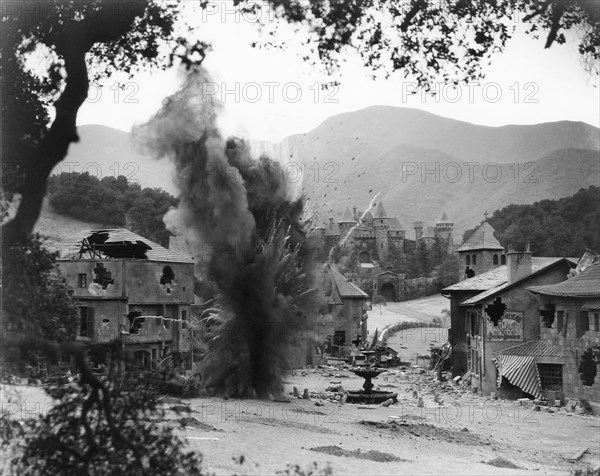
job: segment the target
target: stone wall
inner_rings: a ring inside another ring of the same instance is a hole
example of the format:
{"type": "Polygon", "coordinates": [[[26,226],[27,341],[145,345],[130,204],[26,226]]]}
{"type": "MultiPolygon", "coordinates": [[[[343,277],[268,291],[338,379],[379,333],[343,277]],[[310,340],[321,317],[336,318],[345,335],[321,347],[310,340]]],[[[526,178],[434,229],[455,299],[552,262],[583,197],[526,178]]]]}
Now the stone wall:
{"type": "Polygon", "coordinates": [[[549,298],[542,296],[542,305],[549,302],[555,305],[556,311],[552,327],[548,328],[543,322],[541,326],[541,338],[547,343],[558,349],[564,354],[563,381],[563,394],[565,399],[571,398],[587,400],[595,409],[598,414],[600,409],[600,368],[596,367],[597,373],[592,386],[583,385],[578,369],[580,360],[583,353],[590,348],[600,349],[600,331],[590,329],[586,331],[582,328],[583,317],[580,312],[584,299],[549,298]],[[559,312],[563,312],[563,318],[559,319],[559,312]]]}

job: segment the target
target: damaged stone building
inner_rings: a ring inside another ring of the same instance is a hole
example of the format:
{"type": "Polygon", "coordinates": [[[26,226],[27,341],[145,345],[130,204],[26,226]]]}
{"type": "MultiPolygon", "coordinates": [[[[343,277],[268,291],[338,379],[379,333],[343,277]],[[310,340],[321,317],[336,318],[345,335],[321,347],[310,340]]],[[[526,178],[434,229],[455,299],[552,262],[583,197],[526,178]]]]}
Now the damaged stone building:
{"type": "Polygon", "coordinates": [[[167,360],[180,368],[191,369],[191,337],[187,324],[194,299],[194,263],[189,257],[165,248],[126,229],[104,229],[84,233],[75,245],[62,245],[57,263],[73,290],[78,302],[80,323],[77,340],[99,343],[120,340],[137,365],[149,368],[167,360]]]}
{"type": "Polygon", "coordinates": [[[578,265],[578,273],[565,281],[555,284],[540,286],[532,286],[527,289],[539,297],[540,328],[541,333],[539,342],[557,357],[544,366],[540,365],[540,376],[542,387],[547,386],[555,392],[555,398],[565,400],[571,398],[585,400],[594,410],[597,415],[600,410],[600,376],[597,371],[600,360],[600,260],[597,256],[595,261],[587,266],[578,265]]]}
{"type": "MultiPolygon", "coordinates": [[[[528,291],[528,287],[555,284],[565,280],[569,272],[575,265],[575,261],[564,258],[533,257],[529,249],[518,251],[510,249],[506,254],[506,265],[498,265],[492,269],[445,288],[441,293],[450,299],[451,315],[450,339],[452,348],[452,376],[460,376],[469,380],[473,389],[486,395],[493,393],[507,397],[522,397],[522,391],[541,398],[543,392],[537,382],[531,359],[509,359],[500,356],[507,355],[507,349],[541,339],[538,298],[528,291]],[[509,360],[513,365],[514,373],[505,374],[509,360]]],[[[540,347],[537,351],[544,352],[540,347]]]]}

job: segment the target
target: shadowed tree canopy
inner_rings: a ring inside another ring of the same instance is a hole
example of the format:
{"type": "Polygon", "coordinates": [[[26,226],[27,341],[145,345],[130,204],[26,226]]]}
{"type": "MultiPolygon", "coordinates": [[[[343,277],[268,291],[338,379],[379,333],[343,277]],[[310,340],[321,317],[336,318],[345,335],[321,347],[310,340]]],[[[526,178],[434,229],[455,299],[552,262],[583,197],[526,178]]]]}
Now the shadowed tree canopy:
{"type": "MultiPolygon", "coordinates": [[[[411,77],[422,87],[429,89],[434,81],[458,83],[483,78],[483,69],[490,61],[492,54],[502,51],[519,23],[525,24],[527,34],[544,39],[546,48],[567,42],[566,32],[573,31],[578,38],[578,48],[585,69],[597,76],[600,56],[600,3],[596,0],[446,0],[440,1],[418,0],[321,0],[308,2],[299,0],[270,0],[277,18],[296,27],[303,36],[306,55],[304,59],[323,64],[329,72],[335,70],[349,49],[358,52],[365,66],[374,72],[380,70],[387,75],[398,70],[411,77]]],[[[282,25],[282,21],[262,24],[265,34],[259,46],[285,47],[285,40],[276,32],[282,25]]],[[[245,10],[256,10],[258,2],[235,0],[245,10]]]]}
{"type": "Polygon", "coordinates": [[[88,2],[67,1],[14,2],[3,4],[0,73],[3,78],[2,126],[3,130],[2,153],[4,198],[10,200],[18,192],[21,197],[16,216],[3,227],[4,243],[23,241],[32,231],[39,214],[49,175],[54,166],[66,157],[70,142],[77,142],[76,120],[79,109],[87,96],[89,83],[118,71],[132,75],[138,71],[153,68],[165,69],[178,62],[189,66],[200,63],[204,59],[205,43],[191,43],[187,37],[178,35],[177,22],[181,15],[182,2],[173,1],[134,0],[125,2],[93,0],[88,2]],[[54,119],[48,128],[50,106],[54,106],[54,119]]]}

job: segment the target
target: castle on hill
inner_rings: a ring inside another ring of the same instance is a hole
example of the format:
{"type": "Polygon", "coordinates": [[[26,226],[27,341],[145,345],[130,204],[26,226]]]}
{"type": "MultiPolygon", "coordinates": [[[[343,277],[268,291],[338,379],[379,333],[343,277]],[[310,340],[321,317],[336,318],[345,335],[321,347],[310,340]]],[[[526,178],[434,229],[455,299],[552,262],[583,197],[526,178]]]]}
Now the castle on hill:
{"type": "Polygon", "coordinates": [[[331,216],[328,223],[317,226],[311,234],[315,238],[316,256],[320,261],[327,259],[330,249],[336,245],[340,245],[344,247],[356,247],[358,254],[358,260],[362,263],[371,263],[375,261],[385,261],[394,248],[405,254],[412,252],[419,243],[423,243],[429,248],[438,240],[443,241],[446,247],[451,247],[453,243],[453,234],[454,223],[450,221],[444,211],[440,217],[433,226],[425,226],[423,221],[414,222],[415,240],[406,239],[406,230],[398,219],[388,215],[382,201],[379,201],[374,216],[368,209],[362,216],[358,214],[355,205],[352,214],[347,207],[341,219],[337,223],[331,216]]]}

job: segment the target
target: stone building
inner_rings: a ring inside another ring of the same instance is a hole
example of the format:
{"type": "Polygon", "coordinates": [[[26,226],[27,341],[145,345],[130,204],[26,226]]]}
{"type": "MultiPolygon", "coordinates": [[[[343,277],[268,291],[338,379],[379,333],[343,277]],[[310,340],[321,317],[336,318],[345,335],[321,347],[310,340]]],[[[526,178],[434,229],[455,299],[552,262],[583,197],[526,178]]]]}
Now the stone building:
{"type": "Polygon", "coordinates": [[[189,257],[165,248],[126,229],[107,229],[91,231],[83,234],[80,241],[75,244],[61,246],[57,263],[73,290],[79,306],[80,325],[77,340],[93,343],[101,343],[119,340],[131,354],[137,364],[144,367],[153,367],[165,359],[170,359],[186,368],[191,368],[190,334],[186,325],[190,315],[190,307],[194,302],[194,263],[189,257]]]}
{"type": "Polygon", "coordinates": [[[486,272],[498,266],[506,264],[506,257],[504,252],[504,248],[494,236],[495,231],[491,225],[485,219],[466,241],[459,247],[456,250],[459,256],[459,280],[467,279],[486,272]]]}
{"type": "Polygon", "coordinates": [[[506,255],[506,263],[445,288],[441,293],[450,299],[451,321],[450,340],[452,348],[452,376],[468,376],[473,388],[487,395],[493,392],[509,397],[514,396],[520,397],[523,391],[541,396],[541,388],[529,380],[531,374],[526,373],[518,377],[503,375],[497,368],[498,356],[507,349],[540,338],[539,305],[536,297],[526,289],[531,286],[538,286],[558,283],[565,280],[571,268],[575,266],[574,261],[563,258],[545,258],[532,257],[529,249],[521,252],[510,250],[506,255]]]}
{"type": "Polygon", "coordinates": [[[541,335],[535,345],[543,345],[555,358],[546,362],[539,362],[540,375],[542,386],[546,385],[553,392],[555,397],[565,399],[572,398],[585,400],[594,408],[596,414],[600,411],[600,376],[597,368],[600,363],[600,258],[570,279],[556,284],[527,287],[530,291],[539,297],[539,307],[541,335]]]}
{"type": "Polygon", "coordinates": [[[358,260],[362,263],[371,263],[375,261],[385,261],[393,247],[404,253],[412,251],[420,240],[431,247],[437,238],[443,239],[447,246],[451,247],[453,242],[453,234],[454,223],[449,220],[445,211],[433,227],[426,227],[423,222],[414,222],[415,240],[411,240],[406,237],[406,229],[396,217],[389,216],[382,201],[378,201],[374,214],[369,210],[360,216],[355,206],[352,214],[347,207],[339,223],[330,218],[327,224],[318,225],[312,232],[317,248],[315,255],[320,260],[326,260],[332,247],[338,244],[348,247],[356,247],[358,254],[358,260]]]}
{"type": "Polygon", "coordinates": [[[326,349],[332,356],[344,357],[350,354],[353,345],[360,348],[360,344],[366,342],[367,336],[367,294],[348,280],[329,264],[326,264],[324,270],[325,278],[325,293],[328,307],[327,312],[331,317],[332,322],[327,326],[326,349]]]}

